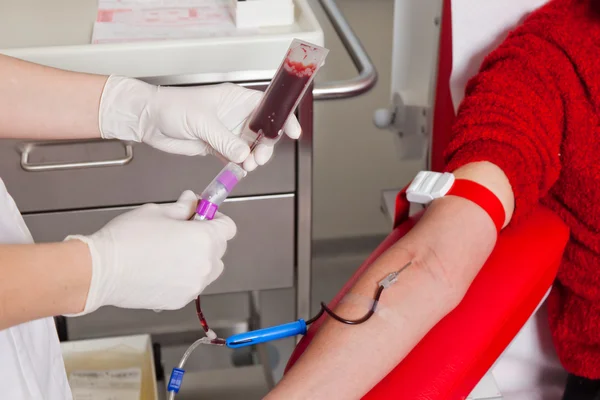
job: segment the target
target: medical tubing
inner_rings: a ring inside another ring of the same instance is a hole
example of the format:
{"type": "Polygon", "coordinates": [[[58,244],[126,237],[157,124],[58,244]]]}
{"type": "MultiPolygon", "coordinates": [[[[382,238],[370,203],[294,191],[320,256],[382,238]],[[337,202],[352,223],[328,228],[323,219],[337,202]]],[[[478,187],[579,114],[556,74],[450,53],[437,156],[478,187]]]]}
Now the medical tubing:
{"type": "Polygon", "coordinates": [[[305,322],[307,326],[317,321],[325,312],[327,314],[339,322],[350,325],[356,325],[361,324],[369,320],[375,312],[383,290],[389,287],[397,281],[398,275],[411,265],[413,261],[408,261],[403,267],[396,271],[389,274],[379,282],[377,290],[376,290],[372,304],[368,312],[361,318],[353,320],[343,318],[338,315],[323,302],[321,302],[321,309],[314,317],[305,322]]]}
{"type": "Polygon", "coordinates": [[[225,345],[225,340],[218,338],[214,331],[210,329],[201,309],[200,300],[200,296],[197,296],[195,303],[198,318],[206,336],[197,340],[191,345],[188,348],[181,358],[177,367],[173,368],[167,387],[169,394],[168,400],[174,400],[176,393],[178,393],[182,383],[185,370],[183,369],[188,359],[198,346],[202,344],[208,344],[225,345]]]}
{"type": "Polygon", "coordinates": [[[359,325],[369,320],[375,312],[381,295],[383,290],[389,286],[380,283],[375,294],[371,307],[367,313],[359,319],[353,320],[342,318],[333,311],[323,302],[321,302],[321,308],[317,315],[307,321],[301,319],[293,322],[234,335],[226,339],[226,346],[233,349],[256,345],[262,343],[294,336],[306,334],[307,327],[316,321],[325,313],[326,313],[339,322],[350,325],[359,325]]]}
{"type": "Polygon", "coordinates": [[[198,295],[195,301],[196,312],[200,323],[202,328],[204,331],[207,337],[212,340],[217,339],[217,336],[215,332],[211,329],[210,329],[201,309],[200,300],[200,295],[198,295]]]}
{"type": "Polygon", "coordinates": [[[370,309],[363,317],[356,320],[345,319],[337,315],[322,302],[321,309],[318,314],[306,322],[302,319],[289,323],[233,335],[226,339],[226,346],[235,349],[250,346],[294,336],[306,334],[307,327],[318,319],[325,313],[326,313],[339,322],[350,325],[357,325],[366,322],[375,312],[381,294],[386,287],[384,286],[379,286],[376,292],[374,300],[370,309]]]}
{"type": "Polygon", "coordinates": [[[205,317],[201,309],[200,296],[199,294],[195,301],[196,310],[198,318],[206,336],[197,340],[191,345],[188,348],[182,357],[177,367],[173,368],[167,387],[169,394],[168,400],[174,400],[176,394],[180,388],[183,380],[183,376],[185,372],[184,367],[187,360],[196,348],[201,344],[212,344],[225,345],[225,340],[218,338],[214,331],[209,327],[205,317]]]}
{"type": "MultiPolygon", "coordinates": [[[[224,345],[230,348],[239,348],[249,346],[298,335],[305,335],[307,331],[307,327],[316,321],[325,313],[339,322],[350,325],[356,325],[361,324],[369,320],[375,313],[381,296],[384,290],[397,282],[399,275],[412,264],[412,260],[396,271],[390,273],[379,282],[372,302],[369,310],[363,317],[353,320],[342,318],[333,311],[322,301],[321,308],[317,315],[307,321],[300,319],[296,321],[284,324],[233,335],[226,339],[216,339],[210,343],[224,345]]],[[[198,298],[196,302],[197,312],[201,323],[205,331],[209,329],[200,307],[200,301],[198,298]]],[[[205,342],[208,338],[202,338],[205,342]]],[[[174,369],[174,372],[181,372],[174,369]]]]}
{"type": "Polygon", "coordinates": [[[312,318],[306,322],[307,326],[313,323],[321,317],[326,312],[329,316],[342,323],[350,325],[356,325],[361,324],[365,322],[370,319],[375,312],[381,295],[385,287],[383,286],[379,286],[375,294],[373,302],[370,309],[364,316],[360,318],[355,320],[351,320],[343,318],[338,315],[333,311],[323,302],[320,303],[321,307],[320,311],[312,318]]]}
{"type": "Polygon", "coordinates": [[[183,369],[188,359],[195,349],[201,344],[212,344],[225,345],[230,348],[234,349],[258,344],[293,336],[306,334],[308,326],[316,321],[325,313],[339,322],[350,325],[359,325],[369,320],[375,313],[382,293],[385,289],[396,283],[399,274],[411,265],[413,261],[410,261],[398,270],[389,274],[379,282],[369,311],[361,318],[352,320],[343,318],[338,315],[333,311],[323,302],[321,302],[321,308],[317,315],[307,321],[300,319],[296,321],[280,325],[234,335],[225,340],[211,337],[214,333],[209,327],[201,310],[199,296],[196,300],[196,310],[201,324],[208,337],[204,337],[195,341],[186,351],[182,357],[177,367],[173,369],[167,387],[169,393],[168,400],[174,400],[181,386],[185,370],[183,369]]]}
{"type": "Polygon", "coordinates": [[[174,400],[176,394],[179,390],[183,379],[184,369],[183,369],[188,359],[196,348],[200,345],[208,343],[207,342],[208,337],[204,337],[197,340],[191,345],[188,348],[182,357],[177,367],[173,369],[168,385],[169,396],[169,400],[174,400]]]}

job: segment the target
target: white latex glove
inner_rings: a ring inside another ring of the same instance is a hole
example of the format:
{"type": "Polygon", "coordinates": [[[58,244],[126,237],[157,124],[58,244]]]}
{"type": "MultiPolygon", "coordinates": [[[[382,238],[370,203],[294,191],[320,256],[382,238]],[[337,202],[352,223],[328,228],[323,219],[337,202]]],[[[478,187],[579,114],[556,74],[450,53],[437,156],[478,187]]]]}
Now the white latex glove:
{"type": "MultiPolygon", "coordinates": [[[[192,87],[159,87],[134,79],[115,76],[110,76],[105,86],[100,103],[99,114],[100,130],[103,138],[143,142],[163,151],[186,155],[204,155],[217,152],[231,162],[242,163],[244,168],[249,171],[267,162],[272,157],[273,147],[261,143],[250,155],[249,145],[239,137],[245,122],[262,98],[263,92],[245,88],[231,83],[192,87]]],[[[300,135],[301,129],[296,117],[292,115],[287,122],[284,131],[292,138],[297,139],[300,135]]]]}
{"type": "Polygon", "coordinates": [[[159,205],[147,204],[115,218],[97,232],[89,236],[69,236],[66,240],[78,239],[88,244],[92,260],[92,279],[84,311],[80,315],[86,314],[106,305],[136,309],[168,310],[179,309],[188,304],[223,272],[222,258],[229,240],[235,236],[236,226],[230,218],[218,213],[213,221],[188,221],[189,216],[193,214],[197,201],[196,195],[190,191],[185,191],[176,203],[159,205]]]}

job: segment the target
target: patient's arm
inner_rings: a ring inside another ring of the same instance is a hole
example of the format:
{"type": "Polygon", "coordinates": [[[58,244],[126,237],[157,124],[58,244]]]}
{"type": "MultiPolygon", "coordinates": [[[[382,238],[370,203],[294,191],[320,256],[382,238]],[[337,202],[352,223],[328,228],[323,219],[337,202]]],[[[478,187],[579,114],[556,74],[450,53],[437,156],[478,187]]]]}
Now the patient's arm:
{"type": "MultiPolygon", "coordinates": [[[[352,289],[352,302],[342,302],[334,311],[348,318],[361,317],[369,305],[356,303],[356,298],[371,299],[380,279],[410,261],[414,262],[398,278],[397,282],[382,293],[380,311],[362,325],[350,326],[328,319],[299,360],[270,395],[268,399],[357,399],[362,397],[401,361],[430,329],[457,305],[494,247],[496,234],[491,218],[479,207],[465,199],[450,196],[434,201],[418,224],[375,262],[360,278],[352,289]]],[[[486,59],[479,74],[470,82],[458,116],[453,139],[448,149],[448,168],[461,178],[474,180],[487,187],[499,197],[504,205],[508,221],[523,218],[550,189],[561,173],[560,152],[565,121],[563,101],[570,85],[577,85],[577,77],[564,53],[525,26],[511,35],[503,45],[486,59]]]]}
{"type": "MultiPolygon", "coordinates": [[[[353,301],[343,302],[335,311],[345,318],[355,319],[364,315],[380,280],[408,262],[413,262],[399,277],[398,281],[383,292],[377,313],[366,323],[355,326],[345,325],[331,319],[326,321],[304,354],[268,398],[287,399],[356,399],[365,394],[403,359],[417,343],[436,323],[456,306],[493,248],[496,238],[496,229],[490,217],[481,208],[467,200],[451,196],[435,201],[424,215],[419,224],[378,259],[351,290],[353,301]]],[[[492,190],[503,202],[508,218],[512,214],[513,200],[511,187],[500,169],[489,163],[469,164],[455,172],[457,176],[477,181],[492,190]]]]}

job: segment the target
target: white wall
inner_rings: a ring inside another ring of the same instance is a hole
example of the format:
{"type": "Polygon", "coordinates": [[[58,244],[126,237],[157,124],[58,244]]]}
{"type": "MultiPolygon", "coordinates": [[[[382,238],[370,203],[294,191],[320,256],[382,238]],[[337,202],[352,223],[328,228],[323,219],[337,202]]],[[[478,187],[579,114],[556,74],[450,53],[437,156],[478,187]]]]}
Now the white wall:
{"type": "MultiPolygon", "coordinates": [[[[318,102],[315,106],[313,233],[314,240],[383,234],[389,232],[390,224],[380,211],[380,190],[400,187],[407,183],[421,167],[422,162],[403,162],[399,160],[391,132],[377,129],[372,122],[372,116],[375,109],[389,105],[392,37],[393,0],[337,0],[338,5],[365,47],[379,72],[379,82],[371,92],[353,99],[318,102]]],[[[325,44],[331,51],[326,65],[319,74],[317,81],[346,79],[356,75],[356,71],[342,44],[328,22],[317,0],[312,0],[312,5],[325,32],[325,44]]]]}

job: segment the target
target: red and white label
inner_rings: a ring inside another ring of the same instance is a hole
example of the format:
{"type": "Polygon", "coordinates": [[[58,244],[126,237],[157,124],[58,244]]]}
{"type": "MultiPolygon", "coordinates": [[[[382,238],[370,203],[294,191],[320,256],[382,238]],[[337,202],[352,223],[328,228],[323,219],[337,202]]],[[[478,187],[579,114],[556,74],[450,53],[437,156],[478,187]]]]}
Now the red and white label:
{"type": "Polygon", "coordinates": [[[237,30],[229,10],[228,0],[99,0],[98,12],[93,32],[92,43],[108,43],[151,40],[181,39],[241,35],[247,34],[249,30],[237,30]]]}

